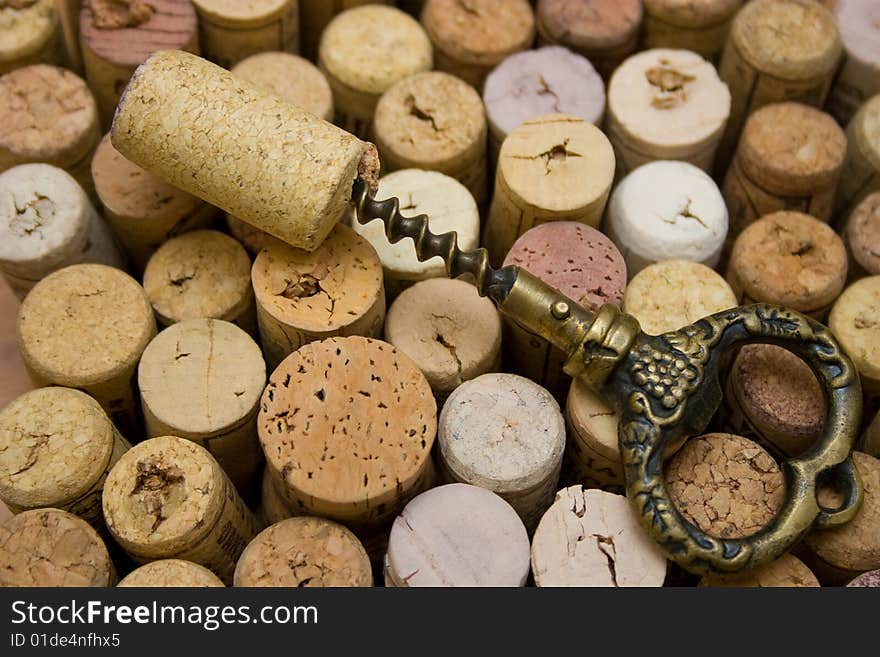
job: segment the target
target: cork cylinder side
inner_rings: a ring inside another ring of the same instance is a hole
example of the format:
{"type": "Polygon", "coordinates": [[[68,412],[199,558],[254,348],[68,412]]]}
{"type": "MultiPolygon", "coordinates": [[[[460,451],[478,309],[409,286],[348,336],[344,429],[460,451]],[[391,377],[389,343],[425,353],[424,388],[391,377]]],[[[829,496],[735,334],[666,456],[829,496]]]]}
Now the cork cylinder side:
{"type": "Polygon", "coordinates": [[[617,412],[579,380],[575,378],[572,382],[565,406],[567,438],[560,479],[562,486],[581,485],[586,488],[597,488],[621,495],[625,488],[625,476],[618,443],[618,432],[619,418],[617,412]]]}
{"type": "Polygon", "coordinates": [[[865,197],[856,207],[850,215],[842,233],[849,257],[849,278],[853,279],[880,274],[880,248],[876,245],[880,244],[880,192],[875,192],[865,197]]]}
{"type": "Polygon", "coordinates": [[[863,104],[846,127],[847,143],[847,155],[840,181],[836,207],[838,212],[843,216],[850,214],[854,209],[867,195],[880,190],[880,93],[863,104]]]}
{"type": "Polygon", "coordinates": [[[3,3],[0,7],[0,47],[0,76],[15,69],[34,64],[61,64],[61,28],[58,9],[54,0],[21,0],[3,3]]]}
{"type": "Polygon", "coordinates": [[[646,48],[680,48],[692,51],[711,61],[717,61],[720,57],[729,32],[732,20],[743,4],[742,0],[644,0],[644,18],[642,26],[642,45],[646,48]]]}

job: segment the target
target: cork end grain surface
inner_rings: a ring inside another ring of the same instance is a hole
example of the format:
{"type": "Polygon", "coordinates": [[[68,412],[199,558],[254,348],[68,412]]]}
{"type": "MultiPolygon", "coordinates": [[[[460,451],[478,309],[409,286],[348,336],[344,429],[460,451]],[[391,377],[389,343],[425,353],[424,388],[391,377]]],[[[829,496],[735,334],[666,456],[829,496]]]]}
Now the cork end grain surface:
{"type": "Polygon", "coordinates": [[[8,63],[13,64],[16,60],[28,57],[40,51],[51,38],[58,26],[58,18],[54,0],[26,0],[12,3],[0,3],[0,67],[8,63]]]}
{"type": "Polygon", "coordinates": [[[873,276],[859,280],[846,289],[836,302],[829,317],[829,325],[832,331],[855,364],[863,380],[863,385],[869,383],[875,385],[880,381],[880,276],[873,276]]]}
{"type": "Polygon", "coordinates": [[[256,26],[270,21],[283,13],[290,0],[193,0],[193,3],[198,10],[200,15],[214,22],[227,25],[231,27],[256,26]]]}
{"type": "Polygon", "coordinates": [[[852,57],[867,63],[875,73],[880,72],[880,15],[877,6],[872,3],[861,0],[837,0],[833,9],[840,31],[842,40],[848,57],[852,57]]]}
{"type": "Polygon", "coordinates": [[[880,275],[880,192],[875,192],[864,198],[858,205],[850,217],[845,230],[845,240],[854,260],[870,275],[880,275]]]}
{"type": "Polygon", "coordinates": [[[699,586],[704,587],[770,588],[787,587],[794,587],[799,588],[820,586],[818,579],[806,565],[797,558],[789,554],[784,554],[779,558],[763,566],[739,573],[727,575],[706,575],[700,581],[699,586]]]}
{"type": "Polygon", "coordinates": [[[880,570],[874,570],[862,574],[856,577],[846,585],[848,587],[880,587],[880,570]]]}
{"type": "Polygon", "coordinates": [[[587,50],[610,49],[626,44],[637,32],[642,21],[643,9],[641,0],[539,0],[537,14],[542,32],[572,48],[587,50]]]}
{"type": "Polygon", "coordinates": [[[317,67],[302,57],[284,52],[263,52],[248,57],[235,65],[230,72],[238,76],[292,104],[297,106],[326,121],[331,121],[333,117],[333,99],[330,87],[325,77],[317,67]]]}
{"type": "Polygon", "coordinates": [[[224,583],[212,572],[206,568],[193,562],[176,559],[164,559],[148,563],[132,571],[118,583],[118,587],[196,588],[217,587],[225,587],[224,583]]]}
{"type": "Polygon", "coordinates": [[[644,9],[645,13],[676,26],[687,28],[703,28],[721,24],[732,17],[742,5],[743,0],[644,0],[644,9]]]}

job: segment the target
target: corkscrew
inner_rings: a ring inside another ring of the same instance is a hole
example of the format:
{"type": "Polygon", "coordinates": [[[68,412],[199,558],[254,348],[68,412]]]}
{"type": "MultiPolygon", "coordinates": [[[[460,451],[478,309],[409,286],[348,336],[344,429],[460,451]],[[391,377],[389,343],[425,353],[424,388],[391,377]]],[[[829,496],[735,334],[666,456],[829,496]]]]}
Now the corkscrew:
{"type": "Polygon", "coordinates": [[[419,261],[441,256],[450,277],[471,276],[481,296],[489,297],[506,317],[565,352],[564,372],[585,382],[619,412],[619,443],[626,479],[626,493],[644,529],[653,536],[668,557],[693,573],[730,572],[755,567],[778,558],[812,528],[832,528],[853,519],[861,503],[862,487],[850,457],[863,409],[858,372],[825,326],[795,311],[762,303],[716,313],[677,331],[653,337],[642,332],[637,320],[609,304],[592,313],[523,269],[513,266],[491,268],[486,250],[461,251],[455,233],[432,234],[426,216],[403,217],[397,199],[375,200],[366,182],[357,179],[351,196],[359,223],[382,219],[388,239],[393,243],[411,237],[419,261]],[[822,435],[810,451],[782,463],[786,495],[782,508],[765,528],[750,537],[728,539],[710,536],[689,522],[678,512],[666,491],[662,462],[690,436],[703,433],[720,403],[719,363],[733,348],[752,342],[768,342],[782,346],[802,357],[818,377],[829,409],[822,435]],[[817,489],[824,484],[843,492],[844,502],[837,508],[825,508],[817,499],[817,489]]]}

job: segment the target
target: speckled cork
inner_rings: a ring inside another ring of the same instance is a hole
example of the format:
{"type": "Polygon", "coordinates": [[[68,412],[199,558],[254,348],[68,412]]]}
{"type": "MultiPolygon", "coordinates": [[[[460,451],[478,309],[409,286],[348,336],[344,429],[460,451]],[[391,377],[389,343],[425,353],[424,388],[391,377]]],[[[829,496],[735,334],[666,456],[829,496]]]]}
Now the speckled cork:
{"type": "Polygon", "coordinates": [[[848,144],[846,160],[840,182],[837,204],[838,211],[845,216],[851,213],[855,206],[867,195],[880,190],[880,92],[864,104],[847,126],[846,132],[848,144]]]}
{"type": "Polygon", "coordinates": [[[83,519],[101,531],[103,523],[101,496],[107,473],[130,445],[119,433],[98,403],[83,392],[66,388],[48,387],[31,391],[21,395],[0,411],[0,499],[14,512],[46,507],[62,509],[83,519]]]}
{"type": "Polygon", "coordinates": [[[626,497],[599,490],[585,490],[579,485],[560,489],[553,504],[542,517],[534,536],[531,548],[531,565],[536,587],[661,587],[668,571],[666,559],[655,542],[643,531],[626,497]]]}
{"type": "Polygon", "coordinates": [[[873,394],[880,392],[880,275],[857,280],[843,292],[833,306],[828,321],[829,326],[847,354],[853,361],[859,373],[863,389],[866,393],[873,394]]]}
{"type": "Polygon", "coordinates": [[[263,460],[256,433],[256,418],[259,402],[266,380],[266,368],[258,346],[249,335],[229,322],[211,319],[194,319],[180,322],[161,332],[145,349],[138,370],[138,382],[148,437],[174,435],[197,443],[211,453],[244,497],[257,490],[263,460]]]}
{"type": "Polygon", "coordinates": [[[66,266],[83,262],[90,262],[122,267],[122,257],[103,219],[97,214],[88,197],[76,180],[63,170],[47,163],[20,164],[0,174],[0,270],[17,296],[22,299],[38,281],[50,273],[66,266]]]}
{"type": "Polygon", "coordinates": [[[216,588],[226,586],[217,576],[205,567],[191,561],[185,561],[181,559],[160,559],[136,568],[120,580],[116,586],[146,588],[216,588]]]}
{"type": "Polygon", "coordinates": [[[140,433],[136,397],[132,384],[139,357],[157,331],[152,309],[142,287],[120,269],[94,264],[81,264],[68,267],[47,276],[31,290],[19,309],[17,328],[18,346],[34,385],[41,386],[54,384],[82,389],[97,400],[124,435],[135,436],[140,433]]]}
{"type": "Polygon", "coordinates": [[[618,172],[624,174],[648,162],[659,160],[680,160],[688,162],[706,171],[710,170],[730,112],[730,93],[725,83],[721,81],[713,65],[696,53],[687,50],[657,48],[638,53],[626,59],[615,71],[610,80],[608,90],[608,110],[605,129],[615,149],[618,172]]]}
{"type": "Polygon", "coordinates": [[[366,4],[396,4],[391,0],[298,0],[299,8],[300,40],[300,48],[302,55],[312,60],[317,59],[318,47],[320,38],[326,27],[335,15],[347,9],[366,4]]]}
{"type": "Polygon", "coordinates": [[[284,520],[265,529],[252,540],[242,554],[235,569],[234,585],[239,587],[372,587],[373,580],[370,562],[364,547],[352,532],[340,524],[322,518],[310,517],[300,517],[284,520]]]}
{"type": "Polygon", "coordinates": [[[867,275],[871,276],[880,274],[880,192],[875,192],[865,197],[856,207],[849,217],[842,234],[849,257],[849,278],[857,278],[867,275]]]}
{"type": "Polygon", "coordinates": [[[183,320],[203,318],[220,319],[234,323],[252,335],[256,335],[255,302],[250,276],[251,262],[244,248],[238,241],[218,231],[210,230],[194,230],[167,240],[151,257],[144,271],[143,284],[160,324],[164,327],[183,320]]]}
{"type": "Polygon", "coordinates": [[[726,278],[742,303],[770,303],[788,307],[822,320],[826,317],[831,305],[843,289],[846,278],[847,260],[846,250],[840,237],[826,224],[806,214],[783,211],[764,216],[744,230],[734,242],[726,278]]]}
{"type": "Polygon", "coordinates": [[[109,126],[120,98],[135,69],[153,53],[164,50],[179,49],[198,54],[199,48],[197,17],[192,3],[175,0],[152,0],[148,3],[124,3],[92,0],[83,4],[79,20],[80,42],[86,79],[95,96],[104,129],[109,126]]]}
{"type": "Polygon", "coordinates": [[[309,342],[339,335],[380,336],[385,315],[385,299],[382,277],[382,266],[372,246],[347,226],[338,225],[319,248],[311,253],[271,239],[254,263],[251,276],[256,298],[259,332],[268,367],[271,371],[288,355],[309,342]]]}
{"type": "Polygon", "coordinates": [[[397,83],[383,94],[376,106],[372,134],[383,168],[387,172],[410,168],[424,169],[443,173],[461,182],[481,205],[488,200],[486,149],[487,124],[483,104],[479,94],[469,85],[452,75],[437,71],[418,73],[397,83]]]}
{"type": "MultiPolygon", "coordinates": [[[[429,217],[431,230],[436,234],[453,231],[457,233],[459,248],[465,251],[476,249],[479,245],[480,215],[474,196],[462,183],[443,173],[418,169],[403,169],[384,176],[380,179],[377,198],[384,199],[394,197],[399,198],[401,215],[411,217],[424,213],[429,217]]],[[[413,240],[408,238],[392,244],[388,239],[384,223],[380,218],[363,225],[353,218],[352,228],[370,243],[375,250],[382,264],[387,299],[392,299],[415,282],[428,279],[447,276],[445,263],[438,255],[423,262],[416,257],[413,240]]]]}
{"type": "Polygon", "coordinates": [[[644,17],[642,25],[642,45],[647,48],[676,48],[690,50],[709,60],[715,61],[720,57],[729,31],[732,19],[743,4],[743,0],[644,0],[644,17]]]}
{"type": "Polygon", "coordinates": [[[65,511],[50,508],[26,511],[0,524],[0,587],[108,587],[114,584],[116,577],[114,567],[106,547],[96,531],[84,521],[65,511]]]}
{"type": "Polygon", "coordinates": [[[790,587],[799,588],[820,586],[819,582],[814,574],[801,560],[790,554],[784,554],[776,560],[757,568],[734,574],[716,574],[704,576],[700,581],[699,586],[704,587],[768,588],[790,587]]]}
{"type": "Polygon", "coordinates": [[[151,255],[167,240],[187,231],[207,227],[214,218],[217,209],[198,198],[165,182],[127,159],[115,149],[107,134],[100,143],[91,162],[91,172],[97,196],[103,209],[103,214],[136,271],[142,271],[151,255]]]}
{"type": "Polygon", "coordinates": [[[845,58],[844,63],[837,77],[829,99],[829,110],[842,124],[848,122],[862,104],[874,95],[880,92],[880,5],[862,0],[837,0],[833,9],[844,48],[845,58]]]}
{"type": "Polygon", "coordinates": [[[0,172],[18,164],[44,162],[66,170],[91,194],[93,189],[89,170],[91,157],[100,139],[97,109],[94,98],[83,80],[70,71],[49,65],[40,64],[17,69],[0,78],[0,172]]]}
{"type": "Polygon", "coordinates": [[[720,538],[738,538],[754,534],[767,525],[782,505],[784,494],[783,475],[774,459],[759,445],[743,437],[731,434],[713,433],[689,439],[668,463],[665,469],[666,486],[671,500],[685,519],[710,535],[720,538]]]}
{"type": "Polygon", "coordinates": [[[37,63],[58,64],[60,59],[60,27],[58,11],[53,0],[8,0],[0,3],[0,76],[17,68],[37,63]]]}
{"type": "Polygon", "coordinates": [[[386,585],[398,587],[443,586],[474,586],[515,587],[524,586],[529,572],[529,539],[522,522],[509,504],[491,491],[465,484],[449,484],[429,490],[413,499],[394,522],[389,542],[385,571],[386,585]]]}
{"type": "Polygon", "coordinates": [[[651,335],[658,335],[685,327],[708,315],[738,306],[737,296],[722,276],[703,264],[686,260],[665,260],[650,265],[634,276],[623,293],[623,310],[638,320],[643,331],[651,335]]]}
{"type": "Polygon", "coordinates": [[[848,587],[880,587],[880,570],[872,570],[857,576],[846,585],[848,587]]]}
{"type": "Polygon", "coordinates": [[[484,230],[483,244],[488,250],[493,264],[499,264],[518,238],[531,228],[542,223],[565,220],[597,227],[601,219],[614,177],[615,159],[611,144],[602,132],[592,124],[578,117],[561,114],[549,114],[526,121],[506,137],[500,151],[494,186],[494,194],[484,230]]]}
{"type": "Polygon", "coordinates": [[[321,36],[317,63],[326,76],[333,92],[336,125],[362,138],[369,134],[375,108],[380,96],[394,84],[410,76],[433,68],[433,59],[430,40],[422,27],[411,17],[396,8],[380,5],[365,5],[349,9],[336,16],[327,26],[321,36]]]}
{"type": "Polygon", "coordinates": [[[609,77],[620,62],[637,48],[639,31],[643,16],[642,0],[538,0],[536,14],[537,28],[540,44],[548,43],[562,45],[587,57],[605,78],[609,77]]]}
{"type": "Polygon", "coordinates": [[[108,528],[119,545],[138,563],[167,558],[176,558],[195,562],[211,570],[226,584],[231,584],[236,562],[246,545],[259,531],[257,520],[246,507],[217,462],[205,449],[188,440],[171,436],[148,439],[129,450],[112,469],[105,484],[103,507],[108,528]]]}
{"type": "Polygon", "coordinates": [[[500,370],[502,325],[498,311],[490,300],[479,296],[475,287],[466,281],[435,278],[417,283],[403,292],[389,308],[384,330],[385,340],[412,359],[426,377],[436,398],[442,403],[450,393],[463,383],[488,372],[500,370]]]}
{"type": "Polygon", "coordinates": [[[317,248],[348,209],[352,182],[359,176],[374,181],[378,166],[373,148],[349,134],[257,88],[205,60],[180,51],[167,51],[155,54],[137,71],[118,109],[111,135],[113,145],[126,157],[167,181],[292,244],[310,250],[317,248]],[[260,157],[243,160],[229,154],[261,153],[260,157]],[[163,106],[163,113],[153,111],[154,103],[163,106]],[[171,116],[180,118],[171,123],[163,118],[171,116]]]}
{"type": "Polygon", "coordinates": [[[617,412],[580,380],[574,379],[571,385],[565,406],[567,438],[560,481],[564,485],[580,484],[587,488],[597,488],[620,494],[624,493],[625,477],[618,442],[618,432],[619,418],[617,412]]]}
{"type": "Polygon", "coordinates": [[[292,104],[297,106],[326,121],[333,121],[333,100],[332,93],[326,78],[316,66],[302,57],[287,52],[271,51],[252,55],[236,64],[231,70],[232,73],[292,104]]]}

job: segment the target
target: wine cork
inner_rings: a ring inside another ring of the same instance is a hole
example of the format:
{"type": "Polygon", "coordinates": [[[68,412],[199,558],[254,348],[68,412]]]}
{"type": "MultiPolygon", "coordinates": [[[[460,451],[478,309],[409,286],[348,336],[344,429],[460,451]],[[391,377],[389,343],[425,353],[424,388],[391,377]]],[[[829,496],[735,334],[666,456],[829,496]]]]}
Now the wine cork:
{"type": "Polygon", "coordinates": [[[521,520],[507,502],[492,492],[475,486],[457,483],[431,489],[413,499],[394,522],[389,541],[385,573],[386,585],[398,587],[447,586],[472,586],[515,587],[524,586],[529,572],[529,539],[521,520]]]}
{"type": "Polygon", "coordinates": [[[579,484],[560,490],[551,506],[543,516],[533,538],[531,549],[531,565],[536,587],[565,587],[578,586],[601,587],[661,587],[666,577],[667,562],[659,547],[642,529],[626,497],[599,490],[584,490],[579,484]]]}
{"type": "Polygon", "coordinates": [[[235,570],[234,585],[238,587],[370,587],[373,583],[370,561],[363,546],[354,534],[343,526],[325,519],[313,517],[299,517],[285,520],[266,528],[252,540],[241,555],[235,570]]]}
{"type": "Polygon", "coordinates": [[[98,215],[81,186],[65,171],[48,164],[34,163],[15,166],[0,174],[0,270],[18,297],[22,299],[36,283],[50,273],[67,266],[84,262],[97,263],[122,267],[122,258],[103,219],[98,215]]]}
{"type": "Polygon", "coordinates": [[[880,94],[877,94],[863,105],[847,126],[846,133],[848,142],[846,159],[840,181],[837,207],[842,216],[850,215],[855,206],[868,195],[880,190],[880,94]]]}
{"type": "Polygon", "coordinates": [[[566,450],[564,454],[561,480],[564,485],[580,484],[587,488],[598,488],[614,493],[624,493],[625,477],[618,441],[619,418],[617,412],[580,380],[576,379],[571,384],[565,407],[565,415],[567,434],[566,450]]]}
{"type": "Polygon", "coordinates": [[[152,254],[167,240],[189,230],[208,227],[214,218],[217,209],[198,198],[165,182],[122,156],[112,145],[108,134],[101,141],[91,162],[91,172],[97,196],[103,208],[103,214],[136,271],[141,272],[152,254]]]}
{"type": "Polygon", "coordinates": [[[258,524],[214,458],[203,448],[193,442],[173,436],[152,438],[137,445],[127,452],[110,472],[105,485],[103,508],[108,527],[117,542],[135,562],[141,564],[159,559],[174,558],[192,561],[211,570],[226,584],[231,584],[236,562],[247,544],[258,532],[258,524]]]}
{"type": "Polygon", "coordinates": [[[250,225],[231,215],[225,214],[225,221],[227,230],[231,236],[238,240],[252,257],[256,257],[263,249],[272,238],[269,234],[256,227],[250,225]]]}
{"type": "Polygon", "coordinates": [[[435,278],[419,282],[403,292],[390,307],[384,329],[385,340],[412,359],[426,377],[436,398],[441,403],[459,386],[486,373],[499,371],[501,363],[501,322],[499,314],[492,302],[478,294],[474,286],[464,281],[435,278]]]}
{"type": "Polygon", "coordinates": [[[308,113],[254,87],[203,59],[176,50],[153,54],[134,77],[117,112],[111,137],[114,146],[126,157],[174,185],[295,246],[314,250],[349,209],[352,182],[357,176],[373,185],[379,167],[373,147],[308,113]],[[180,121],[165,122],[167,116],[180,117],[180,121]],[[155,112],[156,105],[163,107],[163,112],[155,112]]]}
{"type": "MultiPolygon", "coordinates": [[[[594,228],[573,222],[553,222],[536,226],[520,237],[507,254],[503,264],[520,266],[563,294],[591,310],[597,310],[605,303],[619,304],[626,284],[626,266],[622,256],[610,239],[594,228]]],[[[505,317],[503,338],[505,369],[540,383],[559,399],[566,395],[570,379],[562,370],[566,355],[542,339],[528,332],[505,317]]]]}
{"type": "Polygon", "coordinates": [[[551,504],[557,487],[565,442],[565,423],[556,400],[545,389],[529,380],[512,374],[483,374],[459,386],[449,397],[443,407],[438,424],[438,456],[441,470],[448,480],[480,486],[498,494],[514,508],[529,531],[533,531],[544,512],[551,504]]]}
{"type": "Polygon", "coordinates": [[[878,412],[867,427],[861,441],[861,450],[871,456],[880,458],[880,412],[878,412]]]}
{"type": "Polygon", "coordinates": [[[148,563],[134,570],[126,576],[118,583],[117,587],[134,587],[143,588],[147,587],[168,588],[194,588],[225,587],[224,583],[213,573],[201,565],[188,561],[177,559],[164,559],[148,563]]]}
{"type": "Polygon", "coordinates": [[[829,100],[829,110],[841,123],[846,124],[864,102],[876,94],[880,93],[880,7],[876,3],[859,0],[837,0],[833,9],[844,48],[845,61],[835,81],[829,100]]]}
{"type": "Polygon", "coordinates": [[[638,44],[639,31],[643,16],[642,0],[537,0],[536,18],[539,44],[556,44],[564,46],[587,57],[606,80],[628,55],[635,51],[638,44]]]}
{"type": "Polygon", "coordinates": [[[65,511],[50,508],[26,511],[0,524],[0,587],[111,587],[115,580],[115,570],[106,547],[96,531],[83,520],[65,511]]]}
{"type": "Polygon", "coordinates": [[[842,240],[829,226],[805,213],[783,211],[764,216],[744,230],[734,243],[727,274],[727,279],[741,303],[767,303],[785,306],[809,315],[821,321],[843,289],[846,278],[847,256],[842,240]]]}
{"type": "Polygon", "coordinates": [[[692,51],[658,48],[639,53],[628,58],[616,69],[609,83],[606,128],[610,141],[614,147],[618,171],[623,175],[644,164],[657,160],[680,160],[688,162],[708,172],[711,167],[730,112],[730,93],[725,83],[720,80],[714,66],[692,51]]]}
{"type": "Polygon", "coordinates": [[[784,494],[784,479],[777,463],[761,446],[745,438],[733,434],[713,433],[689,439],[669,462],[665,470],[666,485],[675,507],[686,520],[708,534],[720,538],[739,538],[756,533],[768,524],[782,506],[784,494]]]}
{"type": "Polygon", "coordinates": [[[732,96],[731,114],[719,151],[719,171],[726,168],[746,118],[756,110],[770,103],[785,101],[795,101],[815,107],[824,106],[842,51],[842,45],[833,15],[819,3],[812,0],[755,0],[744,5],[734,18],[719,67],[720,78],[728,84],[732,96]]]}
{"type": "Polygon", "coordinates": [[[434,71],[416,74],[395,84],[384,93],[376,106],[372,134],[385,172],[409,168],[424,169],[443,173],[461,182],[481,205],[488,201],[486,150],[487,126],[483,104],[479,94],[468,84],[450,74],[434,71]]]}
{"type": "Polygon", "coordinates": [[[285,501],[294,512],[331,518],[357,530],[373,529],[396,515],[414,493],[425,472],[436,429],[436,406],[427,381],[411,360],[386,343],[361,337],[331,338],[305,345],[290,356],[272,373],[263,396],[258,421],[259,436],[271,474],[281,482],[285,501]]]}
{"type": "Polygon", "coordinates": [[[0,78],[0,148],[0,172],[19,164],[41,162],[54,165],[67,171],[90,195],[94,192],[90,174],[90,159],[100,139],[97,109],[94,98],[83,80],[74,74],[63,69],[46,65],[35,65],[14,70],[0,78]]]}
{"type": "Polygon", "coordinates": [[[254,54],[236,64],[231,70],[233,74],[326,121],[333,121],[333,99],[331,90],[326,78],[317,67],[307,60],[294,54],[274,51],[254,54]]]}
{"type": "Polygon", "coordinates": [[[880,394],[880,275],[857,280],[843,292],[835,303],[829,316],[828,325],[846,353],[851,358],[859,373],[863,390],[870,395],[880,394]]]}
{"type": "Polygon", "coordinates": [[[469,0],[465,2],[450,0],[425,0],[421,15],[421,21],[433,45],[435,66],[438,70],[453,74],[480,91],[489,72],[510,54],[530,49],[535,37],[535,21],[532,8],[525,0],[469,0]]]}
{"type": "Polygon", "coordinates": [[[283,486],[283,482],[271,472],[268,468],[264,468],[261,484],[261,496],[258,515],[264,526],[269,526],[296,515],[287,505],[280,490],[283,486]]]}
{"type": "Polygon", "coordinates": [[[198,15],[199,43],[205,57],[225,68],[229,68],[248,57],[258,53],[270,51],[299,52],[299,8],[297,0],[249,0],[245,3],[238,0],[192,0],[198,15]]]}
{"type": "Polygon", "coordinates": [[[642,39],[644,48],[676,48],[690,50],[714,62],[720,58],[733,18],[742,5],[744,0],[650,0],[645,0],[642,39]]]}
{"type": "Polygon", "coordinates": [[[604,116],[606,99],[604,82],[588,59],[560,46],[548,46],[533,50],[528,50],[510,55],[486,76],[483,94],[489,129],[489,155],[492,172],[498,159],[501,145],[508,134],[524,122],[534,118],[556,112],[578,117],[595,125],[600,125],[604,116]]]}
{"type": "Polygon", "coordinates": [[[30,391],[19,397],[0,411],[0,497],[14,513],[45,507],[62,509],[85,520],[100,532],[104,531],[101,496],[108,471],[131,446],[119,433],[98,403],[83,392],[67,388],[49,387],[30,391]]]}
{"type": "Polygon", "coordinates": [[[483,240],[494,266],[499,264],[517,239],[535,225],[561,220],[575,221],[595,227],[599,225],[614,177],[615,160],[611,144],[597,127],[578,117],[560,114],[550,114],[526,121],[507,136],[500,151],[492,202],[486,222],[483,240]]]}
{"type": "Polygon", "coordinates": [[[767,564],[735,574],[712,574],[704,576],[700,581],[699,586],[704,587],[769,588],[790,587],[800,588],[807,587],[820,587],[819,582],[814,574],[801,560],[790,554],[783,554],[781,557],[767,564]]]}
{"type": "Polygon", "coordinates": [[[848,272],[851,279],[880,274],[880,192],[875,192],[865,197],[856,207],[849,217],[842,234],[849,258],[849,265],[848,272]]]}
{"type": "Polygon", "coordinates": [[[256,491],[263,460],[256,433],[256,418],[259,402],[266,380],[265,365],[258,346],[245,332],[228,322],[211,319],[195,319],[180,322],[161,332],[145,349],[138,370],[138,381],[148,437],[173,435],[193,441],[206,449],[218,462],[243,496],[256,491]]]}
{"type": "Polygon", "coordinates": [[[368,242],[346,226],[337,225],[323,244],[311,253],[271,239],[254,262],[251,275],[256,298],[259,332],[268,368],[272,371],[288,355],[309,342],[339,335],[380,336],[385,315],[385,302],[381,265],[375,252],[368,242]]]}
{"type": "Polygon", "coordinates": [[[327,26],[321,37],[317,62],[327,78],[333,93],[336,125],[360,137],[365,137],[369,134],[375,108],[381,95],[397,82],[417,73],[430,70],[433,66],[431,44],[425,31],[413,18],[395,8],[379,5],[366,5],[349,9],[336,16],[327,26]]]}
{"type": "Polygon", "coordinates": [[[849,587],[880,587],[880,570],[875,570],[873,571],[869,571],[856,577],[845,586],[849,587]]]}
{"type": "Polygon", "coordinates": [[[199,39],[196,12],[191,3],[177,0],[152,0],[148,3],[140,2],[114,2],[110,0],[91,0],[84,3],[80,15],[80,40],[86,80],[94,93],[104,129],[109,126],[123,91],[138,66],[154,53],[163,50],[179,49],[194,53],[199,53],[199,39]]]}
{"type": "Polygon", "coordinates": [[[130,277],[120,270],[102,265],[82,264],[65,268],[46,277],[31,290],[20,308],[17,326],[18,345],[31,378],[38,387],[52,384],[83,389],[100,404],[123,434],[131,437],[141,434],[135,391],[133,387],[135,369],[143,351],[156,332],[154,316],[144,290],[130,277]]]}
{"type": "Polygon", "coordinates": [[[0,368],[4,372],[0,380],[0,409],[20,395],[32,389],[33,386],[17,346],[16,335],[16,323],[20,303],[4,279],[0,275],[0,368]]]}
{"type": "Polygon", "coordinates": [[[300,48],[302,54],[312,60],[316,59],[321,35],[334,16],[347,9],[366,4],[396,4],[389,0],[299,0],[300,48]]]}
{"type": "Polygon", "coordinates": [[[37,63],[59,64],[60,23],[54,0],[4,0],[0,4],[0,76],[17,68],[37,63]]]}
{"type": "Polygon", "coordinates": [[[83,71],[83,65],[79,34],[79,18],[83,0],[55,0],[55,5],[58,13],[66,63],[68,68],[81,75],[83,71]]]}
{"type": "MultiPolygon", "coordinates": [[[[470,191],[457,180],[439,172],[416,169],[403,169],[380,178],[377,197],[382,199],[395,197],[400,200],[401,213],[405,216],[428,215],[432,232],[437,234],[452,231],[457,233],[459,247],[465,251],[476,249],[479,245],[480,216],[476,202],[470,191]]],[[[428,279],[447,276],[444,260],[438,256],[422,262],[417,257],[412,239],[404,239],[392,244],[386,235],[384,221],[377,219],[365,224],[352,220],[353,230],[367,240],[377,252],[384,274],[386,295],[390,300],[414,283],[428,279]]]]}
{"type": "Polygon", "coordinates": [[[235,324],[252,335],[256,335],[255,307],[254,294],[250,278],[251,263],[246,251],[235,239],[215,230],[195,230],[172,238],[163,244],[148,261],[143,278],[144,288],[162,327],[181,321],[202,318],[221,319],[235,324]]]}
{"type": "Polygon", "coordinates": [[[603,227],[605,232],[615,243],[625,258],[628,273],[631,278],[653,262],[672,259],[689,260],[713,267],[719,262],[728,227],[728,213],[722,196],[716,184],[706,172],[687,162],[669,161],[655,161],[640,167],[629,174],[618,184],[612,195],[603,227]]]}
{"type": "Polygon", "coordinates": [[[0,500],[0,524],[1,524],[10,518],[14,515],[2,500],[0,500]]]}

